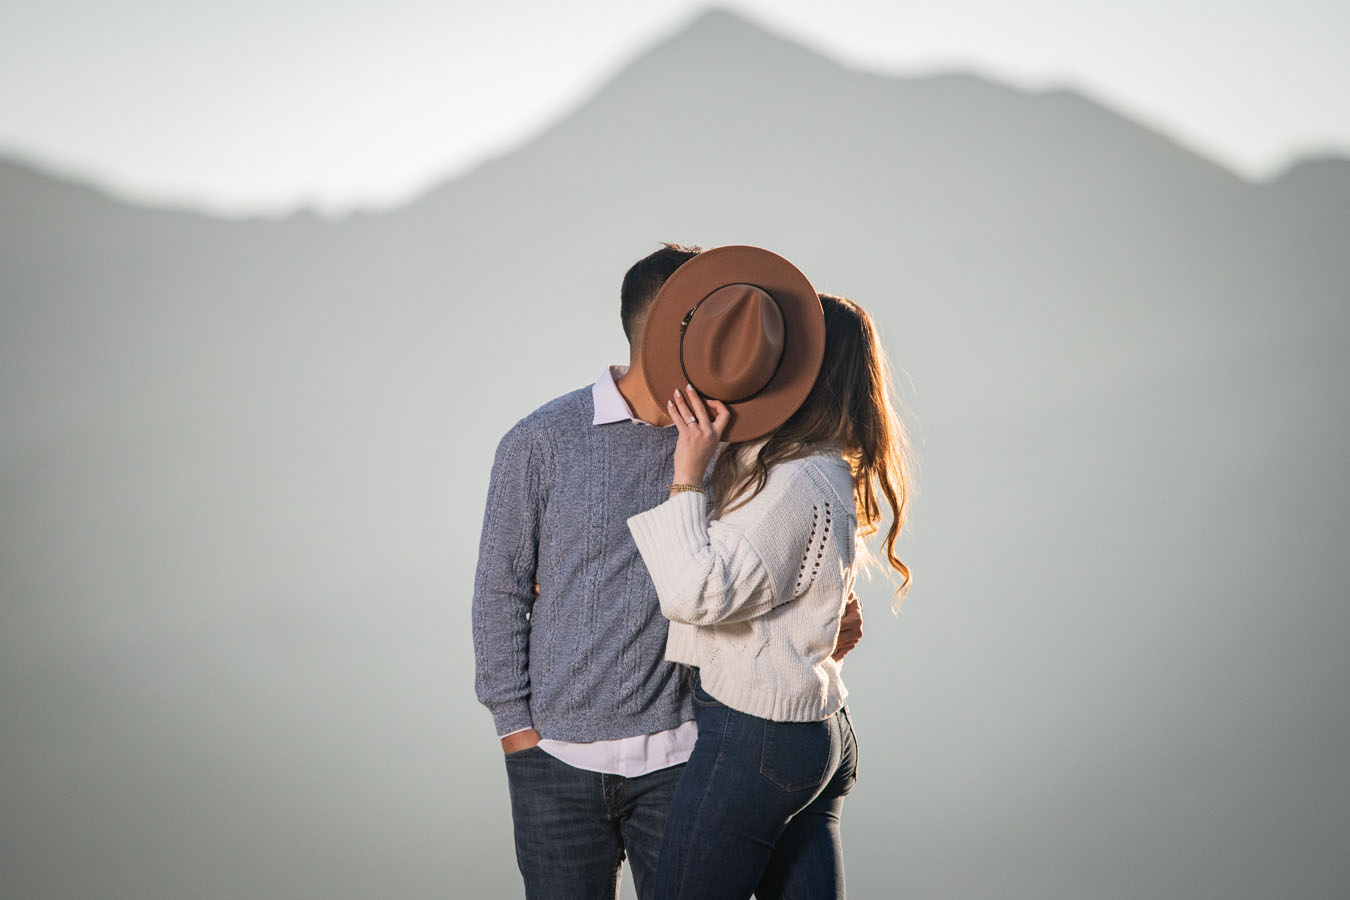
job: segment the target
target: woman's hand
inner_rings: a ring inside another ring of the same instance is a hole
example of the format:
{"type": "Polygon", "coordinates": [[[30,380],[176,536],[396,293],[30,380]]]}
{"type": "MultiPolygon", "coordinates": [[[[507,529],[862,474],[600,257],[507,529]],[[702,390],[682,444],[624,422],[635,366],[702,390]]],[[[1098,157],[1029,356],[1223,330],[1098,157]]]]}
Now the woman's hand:
{"type": "Polygon", "coordinates": [[[676,426],[679,435],[674,454],[674,483],[702,485],[706,471],[730,419],[730,411],[721,401],[710,399],[705,403],[692,386],[687,384],[684,391],[676,389],[673,400],[667,401],[667,410],[676,426]]]}

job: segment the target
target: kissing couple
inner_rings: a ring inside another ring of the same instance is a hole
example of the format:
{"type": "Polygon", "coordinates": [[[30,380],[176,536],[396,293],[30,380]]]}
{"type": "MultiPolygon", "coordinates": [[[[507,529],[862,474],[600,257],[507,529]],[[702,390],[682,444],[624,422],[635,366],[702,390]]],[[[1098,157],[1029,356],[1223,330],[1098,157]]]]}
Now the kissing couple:
{"type": "Polygon", "coordinates": [[[911,483],[908,439],[893,403],[888,364],[871,317],[852,299],[817,292],[802,271],[774,252],[746,245],[708,249],[668,244],[631,266],[621,283],[620,318],[631,349],[628,366],[608,366],[594,384],[564,394],[521,419],[501,440],[492,466],[471,607],[478,698],[491,712],[504,753],[517,859],[528,900],[614,900],[623,859],[628,858],[640,900],[841,899],[845,897],[840,814],[858,773],[858,749],[841,675],[842,659],[861,639],[861,617],[852,590],[860,567],[879,558],[909,585],[909,570],[895,554],[911,483]],[[884,507],[891,520],[876,556],[861,541],[880,532],[884,507]]]}

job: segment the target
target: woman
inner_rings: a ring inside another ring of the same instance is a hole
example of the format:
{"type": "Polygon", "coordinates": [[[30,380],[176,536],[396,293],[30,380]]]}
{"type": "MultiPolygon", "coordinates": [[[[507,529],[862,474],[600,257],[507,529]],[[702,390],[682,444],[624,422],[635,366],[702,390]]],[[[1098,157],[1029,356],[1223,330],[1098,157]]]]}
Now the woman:
{"type": "Polygon", "coordinates": [[[669,811],[656,878],[656,898],[813,898],[845,896],[839,823],[843,800],[857,777],[857,749],[838,664],[832,657],[839,619],[860,562],[854,536],[877,533],[884,501],[893,518],[883,543],[886,561],[909,583],[909,571],[894,553],[910,486],[907,439],[890,399],[888,365],[867,312],[846,298],[822,294],[825,352],[817,375],[801,405],[774,431],[753,441],[726,444],[713,469],[711,501],[702,491],[705,473],[732,415],[724,403],[703,399],[689,385],[669,398],[669,410],[679,432],[669,499],[628,522],[671,626],[665,657],[695,667],[694,706],[699,735],[669,811]]]}

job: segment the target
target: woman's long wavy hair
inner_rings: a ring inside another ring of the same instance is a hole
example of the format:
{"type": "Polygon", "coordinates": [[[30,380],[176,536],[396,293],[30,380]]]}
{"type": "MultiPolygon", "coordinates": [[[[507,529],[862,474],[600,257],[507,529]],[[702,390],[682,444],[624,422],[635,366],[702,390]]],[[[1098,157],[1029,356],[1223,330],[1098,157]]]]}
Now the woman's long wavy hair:
{"type": "Polygon", "coordinates": [[[878,533],[883,516],[880,498],[884,499],[891,515],[891,525],[883,543],[886,562],[904,579],[893,605],[897,608],[910,586],[910,570],[895,554],[895,545],[908,513],[913,484],[913,456],[906,431],[893,403],[894,392],[889,364],[870,316],[857,303],[845,297],[823,293],[819,295],[824,312],[826,347],[819,375],[802,406],[763,443],[752,460],[746,459],[745,444],[728,444],[714,466],[712,485],[715,500],[711,514],[714,518],[741,506],[763,489],[772,465],[791,459],[809,456],[827,447],[840,447],[853,472],[853,491],[860,536],[865,537],[878,533]]]}

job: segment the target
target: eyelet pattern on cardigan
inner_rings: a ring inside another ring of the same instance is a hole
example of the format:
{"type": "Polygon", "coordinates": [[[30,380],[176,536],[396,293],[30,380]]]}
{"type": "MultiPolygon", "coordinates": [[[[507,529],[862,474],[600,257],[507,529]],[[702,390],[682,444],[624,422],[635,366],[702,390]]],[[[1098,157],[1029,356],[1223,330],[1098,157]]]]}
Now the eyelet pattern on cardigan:
{"type": "Polygon", "coordinates": [[[809,587],[818,573],[832,527],[833,510],[829,501],[825,501],[823,507],[813,503],[813,523],[796,582],[791,596],[795,598],[809,587]]]}
{"type": "Polygon", "coordinates": [[[848,693],[822,636],[837,628],[843,601],[853,581],[857,560],[845,554],[856,522],[851,471],[840,455],[822,453],[773,465],[761,492],[720,519],[707,519],[707,497],[687,491],[627,520],[630,531],[656,588],[662,612],[670,621],[665,657],[670,661],[698,667],[704,687],[729,708],[774,721],[818,722],[842,707],[848,693]]]}

